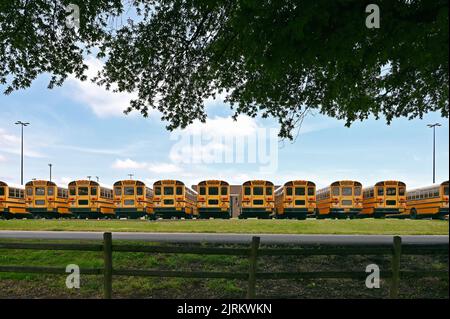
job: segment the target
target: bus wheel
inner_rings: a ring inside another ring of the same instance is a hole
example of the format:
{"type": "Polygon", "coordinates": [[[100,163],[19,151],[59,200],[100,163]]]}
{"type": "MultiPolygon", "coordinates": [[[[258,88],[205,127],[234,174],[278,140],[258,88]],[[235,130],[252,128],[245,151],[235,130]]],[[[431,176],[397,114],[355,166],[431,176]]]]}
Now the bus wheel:
{"type": "Polygon", "coordinates": [[[410,214],[410,218],[413,219],[417,219],[417,212],[415,208],[412,208],[410,214]]]}

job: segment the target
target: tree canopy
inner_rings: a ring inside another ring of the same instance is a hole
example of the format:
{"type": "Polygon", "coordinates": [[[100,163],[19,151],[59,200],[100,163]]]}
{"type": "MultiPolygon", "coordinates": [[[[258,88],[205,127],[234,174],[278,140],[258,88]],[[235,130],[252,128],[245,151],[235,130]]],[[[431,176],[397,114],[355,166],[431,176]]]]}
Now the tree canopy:
{"type": "Polygon", "coordinates": [[[445,118],[449,115],[448,32],[448,0],[380,0],[375,2],[380,9],[380,28],[366,28],[366,7],[372,0],[127,0],[10,0],[0,2],[0,81],[8,94],[18,89],[27,88],[38,75],[44,73],[52,75],[49,86],[62,85],[67,76],[73,74],[81,80],[86,80],[86,55],[93,54],[104,60],[104,67],[94,80],[97,84],[122,92],[137,92],[137,98],[124,108],[126,113],[136,109],[146,117],[150,108],[158,109],[168,123],[167,129],[183,128],[196,119],[206,121],[205,100],[218,94],[224,95],[236,114],[276,118],[280,124],[280,137],[292,138],[293,130],[306,113],[312,110],[346,121],[347,125],[370,116],[384,116],[389,124],[396,117],[421,118],[426,112],[439,111],[445,118]],[[79,6],[80,24],[77,29],[66,23],[69,13],[66,8],[70,3],[79,6]]]}

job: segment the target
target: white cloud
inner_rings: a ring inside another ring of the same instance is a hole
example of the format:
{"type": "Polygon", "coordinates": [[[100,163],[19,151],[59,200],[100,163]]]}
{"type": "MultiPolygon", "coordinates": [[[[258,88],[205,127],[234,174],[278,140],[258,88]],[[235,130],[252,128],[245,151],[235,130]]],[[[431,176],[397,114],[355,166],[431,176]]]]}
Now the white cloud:
{"type": "Polygon", "coordinates": [[[0,162],[5,162],[6,161],[6,157],[0,154],[0,162]]]}
{"type": "MultiPolygon", "coordinates": [[[[0,128],[0,149],[4,152],[17,155],[21,155],[21,139],[19,135],[15,135],[7,132],[4,129],[0,128]]],[[[40,158],[45,156],[40,153],[32,149],[31,145],[35,144],[32,142],[24,143],[24,155],[29,157],[40,158]]]]}
{"type": "Polygon", "coordinates": [[[138,94],[132,93],[127,93],[123,92],[119,93],[115,93],[107,90],[103,87],[91,82],[92,78],[97,75],[97,72],[103,68],[103,64],[100,60],[90,57],[85,62],[89,68],[86,72],[88,79],[85,81],[81,81],[77,79],[73,75],[69,77],[68,82],[70,89],[71,87],[70,96],[74,99],[80,101],[90,108],[98,117],[119,116],[124,116],[123,112],[129,105],[130,100],[136,98],[138,94]]]}
{"type": "Polygon", "coordinates": [[[118,159],[113,163],[112,167],[118,169],[146,169],[153,173],[158,173],[167,174],[176,173],[181,171],[180,167],[174,164],[170,163],[158,163],[138,162],[128,158],[123,160],[118,159]]]}
{"type": "Polygon", "coordinates": [[[147,165],[147,163],[137,162],[128,158],[128,159],[123,160],[117,159],[116,160],[113,164],[112,167],[118,169],[138,169],[145,168],[147,165]]]}

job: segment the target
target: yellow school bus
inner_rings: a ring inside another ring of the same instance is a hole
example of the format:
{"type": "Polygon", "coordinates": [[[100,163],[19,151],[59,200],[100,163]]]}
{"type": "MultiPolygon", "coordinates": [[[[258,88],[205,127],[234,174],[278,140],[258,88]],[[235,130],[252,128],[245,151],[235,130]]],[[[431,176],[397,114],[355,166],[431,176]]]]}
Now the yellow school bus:
{"type": "Polygon", "coordinates": [[[166,219],[172,218],[173,217],[190,219],[197,215],[196,194],[193,190],[185,186],[183,182],[176,180],[161,180],[154,183],[153,185],[154,197],[153,195],[154,213],[156,218],[160,217],[166,219]]]}
{"type": "Polygon", "coordinates": [[[377,218],[387,216],[400,215],[406,211],[406,184],[400,181],[381,181],[372,186],[363,189],[363,210],[357,217],[373,217],[377,218]]]}
{"type": "Polygon", "coordinates": [[[316,194],[317,202],[317,207],[316,218],[320,219],[323,218],[353,218],[359,214],[362,210],[363,205],[362,190],[362,186],[360,182],[347,180],[333,182],[329,187],[318,190],[316,194]]]}
{"type": "Polygon", "coordinates": [[[20,187],[11,186],[4,182],[0,181],[0,218],[8,219],[13,218],[28,218],[32,215],[28,213],[26,209],[26,205],[24,195],[24,188],[20,187]]]}
{"type": "Polygon", "coordinates": [[[153,218],[153,203],[152,199],[153,195],[153,190],[145,185],[143,182],[136,180],[124,180],[114,183],[114,194],[115,214],[117,218],[128,218],[133,219],[145,217],[153,218]]]}
{"type": "Polygon", "coordinates": [[[316,208],[316,187],[314,183],[310,181],[300,180],[288,181],[281,187],[276,190],[275,195],[276,218],[289,218],[306,219],[308,215],[315,214],[316,208]]]}
{"type": "Polygon", "coordinates": [[[263,180],[252,180],[245,182],[242,186],[242,188],[239,200],[241,208],[239,218],[243,218],[254,217],[266,219],[271,218],[275,208],[275,202],[274,185],[272,182],[263,180]]]}
{"type": "Polygon", "coordinates": [[[98,182],[87,180],[77,180],[69,183],[69,211],[77,218],[114,218],[114,211],[113,192],[110,188],[101,186],[98,182]]]}
{"type": "Polygon", "coordinates": [[[407,193],[407,211],[410,217],[414,219],[418,218],[427,217],[436,218],[440,219],[449,215],[449,180],[442,183],[422,188],[410,190],[407,193]]]}
{"type": "Polygon", "coordinates": [[[200,182],[197,186],[197,206],[198,210],[199,218],[208,218],[212,217],[217,218],[221,218],[230,219],[230,186],[227,182],[219,180],[207,180],[200,182]]]}
{"type": "Polygon", "coordinates": [[[26,183],[25,188],[27,210],[32,214],[34,218],[49,218],[70,217],[71,213],[69,212],[68,195],[68,189],[66,188],[58,187],[54,182],[43,180],[33,180],[26,183]]]}

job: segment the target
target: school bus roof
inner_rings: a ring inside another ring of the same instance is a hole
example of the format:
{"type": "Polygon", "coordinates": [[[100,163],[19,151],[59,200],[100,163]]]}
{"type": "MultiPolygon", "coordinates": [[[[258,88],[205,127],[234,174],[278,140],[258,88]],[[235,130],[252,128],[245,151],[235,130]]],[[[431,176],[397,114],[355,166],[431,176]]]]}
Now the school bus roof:
{"type": "Polygon", "coordinates": [[[218,184],[226,186],[230,185],[229,184],[228,182],[221,180],[205,180],[198,183],[198,185],[217,184],[216,185],[218,184]]]}
{"type": "Polygon", "coordinates": [[[4,186],[18,189],[24,189],[24,186],[22,185],[17,184],[13,183],[8,183],[1,181],[0,182],[0,186],[4,186]]]}
{"type": "Polygon", "coordinates": [[[112,188],[108,185],[102,184],[95,181],[89,180],[76,180],[69,183],[68,186],[77,186],[81,185],[86,186],[99,186],[102,188],[110,189],[112,188]]]}
{"type": "Polygon", "coordinates": [[[304,180],[293,180],[285,183],[284,186],[302,185],[315,186],[315,183],[310,181],[304,180]]]}
{"type": "Polygon", "coordinates": [[[125,185],[131,185],[146,186],[144,185],[146,184],[139,180],[119,180],[121,181],[117,181],[112,185],[116,186],[125,185]]]}
{"type": "Polygon", "coordinates": [[[391,185],[406,186],[406,184],[404,182],[392,180],[388,180],[384,181],[381,181],[376,183],[375,186],[386,186],[391,185]]]}
{"type": "Polygon", "coordinates": [[[25,186],[56,186],[56,184],[54,182],[45,180],[33,180],[26,183],[25,186]]]}
{"type": "Polygon", "coordinates": [[[362,186],[362,184],[361,183],[357,181],[347,180],[343,180],[339,181],[332,182],[330,186],[352,185],[355,186],[362,186]]]}
{"type": "Polygon", "coordinates": [[[184,183],[178,180],[159,180],[154,183],[154,185],[185,185],[184,183]]]}
{"type": "Polygon", "coordinates": [[[262,185],[273,186],[274,184],[272,182],[264,180],[250,180],[243,183],[244,186],[251,185],[262,185]]]}

